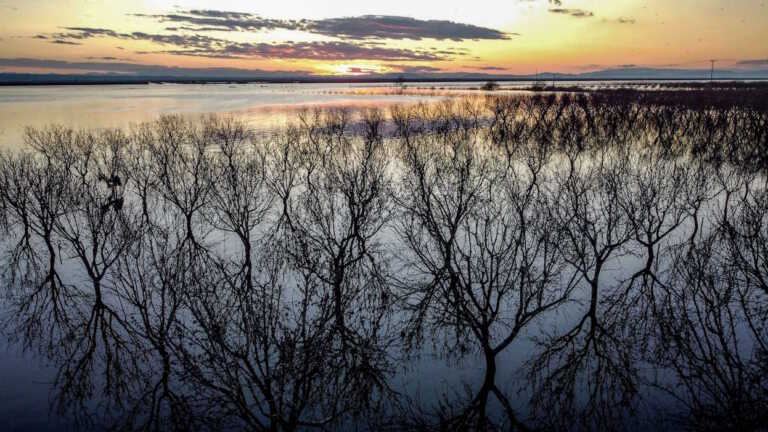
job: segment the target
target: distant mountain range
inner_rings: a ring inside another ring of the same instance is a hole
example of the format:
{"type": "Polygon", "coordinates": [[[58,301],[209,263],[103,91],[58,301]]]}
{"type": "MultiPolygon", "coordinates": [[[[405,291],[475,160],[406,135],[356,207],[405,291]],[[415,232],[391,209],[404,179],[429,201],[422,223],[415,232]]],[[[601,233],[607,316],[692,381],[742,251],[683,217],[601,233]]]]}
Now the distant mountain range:
{"type": "MultiPolygon", "coordinates": [[[[710,69],[681,69],[628,67],[571,74],[567,73],[547,72],[534,75],[492,74],[482,73],[447,73],[439,72],[374,74],[341,76],[325,76],[302,73],[288,73],[257,71],[251,71],[240,69],[199,69],[165,68],[133,74],[117,73],[59,74],[0,73],[0,85],[71,84],[140,84],[155,82],[192,83],[249,82],[282,83],[298,82],[311,83],[420,82],[467,81],[529,81],[533,80],[552,81],[637,80],[708,80],[710,76],[710,69]]],[[[768,69],[751,70],[725,69],[714,69],[714,80],[727,80],[768,79],[768,69]]]]}

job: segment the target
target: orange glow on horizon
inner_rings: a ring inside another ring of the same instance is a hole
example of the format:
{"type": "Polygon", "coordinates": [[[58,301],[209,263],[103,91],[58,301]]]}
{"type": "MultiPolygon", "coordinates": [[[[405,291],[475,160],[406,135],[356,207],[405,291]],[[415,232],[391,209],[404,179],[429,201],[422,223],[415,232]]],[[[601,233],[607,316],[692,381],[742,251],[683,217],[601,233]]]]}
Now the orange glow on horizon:
{"type": "Polygon", "coordinates": [[[768,39],[768,7],[763,0],[672,2],[661,0],[619,0],[607,4],[598,0],[570,0],[557,7],[547,0],[512,1],[478,0],[471,3],[455,0],[437,3],[394,0],[374,8],[349,0],[322,5],[306,0],[286,0],[269,5],[235,0],[222,0],[214,6],[201,0],[117,2],[102,4],[81,0],[67,0],[65,4],[33,4],[19,0],[0,2],[0,72],[113,73],[138,73],[149,68],[226,69],[328,75],[362,75],[371,73],[432,72],[474,72],[524,74],[540,72],[580,72],[629,66],[663,68],[708,68],[708,59],[718,59],[718,67],[768,69],[768,55],[764,41],[768,39]],[[221,15],[193,16],[192,11],[212,11],[222,13],[235,12],[241,21],[254,21],[250,28],[228,27],[221,15]],[[412,19],[411,27],[385,22],[390,17],[412,19]],[[365,18],[372,14],[385,17],[365,18]]]}

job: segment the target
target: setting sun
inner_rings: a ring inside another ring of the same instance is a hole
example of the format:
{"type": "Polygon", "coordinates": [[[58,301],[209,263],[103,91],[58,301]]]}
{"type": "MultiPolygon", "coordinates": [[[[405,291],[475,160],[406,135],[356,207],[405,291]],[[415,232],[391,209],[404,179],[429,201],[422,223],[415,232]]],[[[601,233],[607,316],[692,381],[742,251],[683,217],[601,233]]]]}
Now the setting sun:
{"type": "Polygon", "coordinates": [[[379,73],[386,70],[377,64],[365,63],[346,63],[342,64],[332,64],[326,66],[332,75],[346,75],[355,76],[379,73]]]}

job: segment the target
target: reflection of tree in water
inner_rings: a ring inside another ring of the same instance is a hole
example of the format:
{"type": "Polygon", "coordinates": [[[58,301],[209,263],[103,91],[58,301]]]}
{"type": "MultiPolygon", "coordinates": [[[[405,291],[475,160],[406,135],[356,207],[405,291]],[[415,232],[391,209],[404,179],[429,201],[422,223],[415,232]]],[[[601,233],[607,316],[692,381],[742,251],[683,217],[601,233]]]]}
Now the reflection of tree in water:
{"type": "MultiPolygon", "coordinates": [[[[412,136],[404,141],[404,171],[398,203],[403,210],[399,231],[404,243],[414,256],[409,264],[410,278],[401,282],[405,309],[411,316],[406,328],[408,339],[415,347],[420,343],[426,330],[442,342],[443,349],[449,355],[461,357],[470,352],[480,352],[485,360],[485,377],[479,390],[469,397],[465,406],[453,407],[446,400],[440,416],[441,427],[451,429],[485,429],[497,426],[489,417],[489,398],[493,397],[504,408],[506,428],[525,428],[497,381],[497,356],[511,345],[527,325],[539,315],[553,309],[566,300],[573,284],[569,282],[560,287],[558,276],[564,264],[554,246],[560,241],[560,232],[547,229],[552,222],[546,197],[536,184],[544,175],[543,169],[549,155],[533,147],[522,150],[526,162],[509,166],[505,154],[493,148],[485,148],[476,138],[476,131],[459,129],[442,134],[437,141],[431,137],[412,136]]],[[[422,419],[413,419],[418,425],[422,419]]]]}
{"type": "Polygon", "coordinates": [[[165,117],[129,130],[75,131],[60,127],[27,131],[28,151],[0,155],[0,225],[6,234],[4,268],[14,315],[7,321],[20,343],[57,361],[56,407],[79,420],[128,430],[245,428],[257,430],[336,429],[343,427],[411,429],[621,429],[631,424],[648,425],[646,399],[660,390],[675,400],[667,419],[699,429],[755,429],[766,423],[767,402],[768,212],[765,183],[766,107],[752,95],[736,90],[717,97],[670,91],[653,94],[608,92],[584,96],[492,97],[394,109],[390,120],[378,112],[306,112],[271,141],[256,139],[244,124],[234,119],[165,117]],[[478,359],[483,368],[481,380],[422,401],[394,382],[404,365],[429,344],[447,359],[478,359]],[[498,360],[532,336],[537,345],[523,366],[525,401],[506,382],[508,366],[498,360]]]}
{"type": "Polygon", "coordinates": [[[768,296],[768,251],[766,247],[768,215],[765,179],[739,176],[734,181],[723,182],[724,200],[719,209],[710,216],[714,221],[711,231],[695,239],[675,254],[675,264],[670,276],[669,290],[659,302],[659,332],[667,351],[658,351],[656,360],[662,365],[674,370],[681,384],[672,395],[688,409],[683,419],[700,429],[753,430],[763,428],[768,420],[768,386],[765,379],[768,356],[768,337],[766,300],[768,296]]]}

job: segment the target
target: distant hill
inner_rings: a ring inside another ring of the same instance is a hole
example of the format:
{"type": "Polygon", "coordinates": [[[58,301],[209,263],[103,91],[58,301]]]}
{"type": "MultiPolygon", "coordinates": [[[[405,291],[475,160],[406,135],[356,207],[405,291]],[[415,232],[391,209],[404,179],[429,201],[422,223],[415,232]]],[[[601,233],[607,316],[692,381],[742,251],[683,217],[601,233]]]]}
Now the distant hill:
{"type": "MultiPolygon", "coordinates": [[[[710,69],[684,69],[650,68],[620,68],[618,69],[609,69],[579,74],[570,76],[582,79],[666,79],[672,80],[681,79],[710,79],[710,69]]],[[[768,79],[768,69],[764,70],[739,70],[715,69],[713,75],[715,79],[768,79]]]]}

